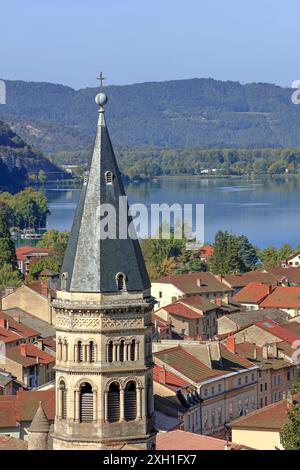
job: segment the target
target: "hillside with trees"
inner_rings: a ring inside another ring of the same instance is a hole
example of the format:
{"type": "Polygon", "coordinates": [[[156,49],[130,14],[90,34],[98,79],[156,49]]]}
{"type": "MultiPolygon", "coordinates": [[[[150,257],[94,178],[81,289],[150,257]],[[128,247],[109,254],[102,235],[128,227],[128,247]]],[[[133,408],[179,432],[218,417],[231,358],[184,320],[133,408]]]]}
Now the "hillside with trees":
{"type": "Polygon", "coordinates": [[[6,124],[0,120],[0,189],[6,189],[14,192],[22,189],[27,185],[30,178],[30,174],[44,175],[56,175],[56,177],[63,177],[64,175],[59,167],[51,162],[43,156],[42,152],[35,148],[29,145],[6,124]]]}
{"type": "MultiPolygon", "coordinates": [[[[294,105],[291,101],[292,90],[271,84],[257,83],[243,85],[238,82],[194,78],[196,79],[145,83],[122,86],[108,86],[109,105],[107,107],[107,119],[114,144],[131,147],[192,148],[212,149],[221,148],[250,149],[296,147],[300,147],[300,107],[294,105]]],[[[32,145],[36,145],[44,151],[69,151],[90,148],[97,118],[94,100],[98,87],[75,90],[66,86],[44,83],[13,81],[7,81],[7,104],[0,107],[0,116],[12,124],[14,129],[32,145]]]]}

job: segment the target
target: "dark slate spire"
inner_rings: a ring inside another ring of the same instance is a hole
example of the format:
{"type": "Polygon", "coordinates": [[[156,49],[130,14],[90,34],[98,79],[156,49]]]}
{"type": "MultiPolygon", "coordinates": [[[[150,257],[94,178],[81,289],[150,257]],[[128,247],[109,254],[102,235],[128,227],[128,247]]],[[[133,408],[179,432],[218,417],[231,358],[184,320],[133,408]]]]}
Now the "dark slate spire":
{"type": "MultiPolygon", "coordinates": [[[[138,240],[128,237],[123,240],[119,233],[120,222],[119,215],[119,196],[125,196],[125,192],[105,121],[104,116],[104,107],[107,101],[106,96],[102,90],[96,97],[96,102],[99,106],[99,116],[93,152],[90,164],[88,180],[84,184],[76,212],[69,241],[62,268],[62,289],[70,292],[99,293],[109,293],[118,292],[116,277],[120,272],[125,275],[127,291],[142,291],[150,287],[150,283],[138,240]],[[99,230],[100,222],[100,204],[110,204],[116,209],[116,239],[101,239],[99,230]]],[[[126,215],[125,222],[129,225],[133,219],[126,215]]]]}

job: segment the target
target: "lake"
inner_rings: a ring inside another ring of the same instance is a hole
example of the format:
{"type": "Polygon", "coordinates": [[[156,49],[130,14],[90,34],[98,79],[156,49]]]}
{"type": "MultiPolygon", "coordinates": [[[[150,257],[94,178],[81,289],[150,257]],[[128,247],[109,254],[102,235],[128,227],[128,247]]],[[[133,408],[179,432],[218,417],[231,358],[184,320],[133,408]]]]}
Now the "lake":
{"type": "MultiPolygon", "coordinates": [[[[136,184],[132,183],[125,187],[130,204],[141,203],[146,205],[166,203],[170,205],[175,203],[186,204],[204,204],[205,218],[205,242],[212,242],[215,234],[219,229],[231,231],[236,234],[246,234],[251,242],[262,248],[271,244],[278,247],[284,243],[289,243],[294,247],[300,243],[300,179],[292,177],[279,177],[277,178],[234,179],[181,179],[160,180],[136,184]]],[[[79,189],[62,189],[48,188],[45,193],[49,200],[51,214],[48,218],[48,228],[54,228],[60,230],[70,230],[80,191],[79,189]]]]}

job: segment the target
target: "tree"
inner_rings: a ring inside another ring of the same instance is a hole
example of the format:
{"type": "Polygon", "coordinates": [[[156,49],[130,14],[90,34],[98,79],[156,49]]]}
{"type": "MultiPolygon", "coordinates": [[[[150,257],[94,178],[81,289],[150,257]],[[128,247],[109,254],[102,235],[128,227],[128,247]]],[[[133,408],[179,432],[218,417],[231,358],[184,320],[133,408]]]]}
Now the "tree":
{"type": "Polygon", "coordinates": [[[47,179],[47,178],[46,174],[44,170],[40,170],[38,174],[38,180],[41,184],[45,184],[45,183],[47,179]]]}
{"type": "Polygon", "coordinates": [[[20,287],[22,283],[21,275],[19,271],[13,268],[11,264],[5,263],[0,268],[0,287],[1,289],[9,287],[20,287]]]}
{"type": "Polygon", "coordinates": [[[56,259],[50,256],[45,256],[38,259],[31,264],[26,280],[28,282],[30,282],[37,279],[40,272],[44,269],[48,269],[55,272],[59,272],[60,268],[60,266],[56,259]]]}
{"type": "Polygon", "coordinates": [[[243,272],[247,270],[247,266],[245,265],[245,261],[251,262],[253,256],[252,247],[246,238],[237,237],[227,231],[224,232],[218,231],[215,237],[214,252],[209,261],[209,267],[213,273],[218,274],[225,275],[238,272],[243,272]]]}
{"type": "Polygon", "coordinates": [[[57,262],[60,268],[62,264],[64,256],[67,246],[69,238],[69,232],[65,231],[66,232],[61,232],[54,229],[50,229],[45,233],[40,241],[39,241],[37,246],[41,248],[46,248],[53,251],[53,257],[57,262]]]}
{"type": "Polygon", "coordinates": [[[2,205],[0,205],[0,266],[1,268],[4,264],[8,264],[12,266],[12,268],[16,268],[17,264],[16,256],[15,247],[10,234],[5,207],[2,205]]]}
{"type": "Polygon", "coordinates": [[[244,266],[243,267],[243,271],[249,271],[253,269],[256,265],[258,261],[257,251],[255,247],[251,244],[246,236],[242,235],[238,237],[237,236],[238,249],[238,253],[241,260],[244,266]]]}
{"type": "MultiPolygon", "coordinates": [[[[287,414],[287,422],[283,427],[281,436],[282,444],[285,450],[300,450],[300,404],[298,403],[293,405],[290,409],[287,414]]],[[[299,393],[300,389],[299,383],[294,384],[295,391],[299,393]]]]}

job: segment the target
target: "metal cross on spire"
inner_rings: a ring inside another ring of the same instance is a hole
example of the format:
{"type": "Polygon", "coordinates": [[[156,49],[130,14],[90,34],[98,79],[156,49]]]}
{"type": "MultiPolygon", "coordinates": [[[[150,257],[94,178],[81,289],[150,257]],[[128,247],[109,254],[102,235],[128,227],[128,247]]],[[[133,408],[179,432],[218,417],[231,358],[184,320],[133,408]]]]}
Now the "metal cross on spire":
{"type": "Polygon", "coordinates": [[[107,79],[104,77],[102,72],[101,72],[99,77],[97,77],[97,80],[101,81],[100,82],[100,89],[103,89],[103,81],[107,79]]]}

